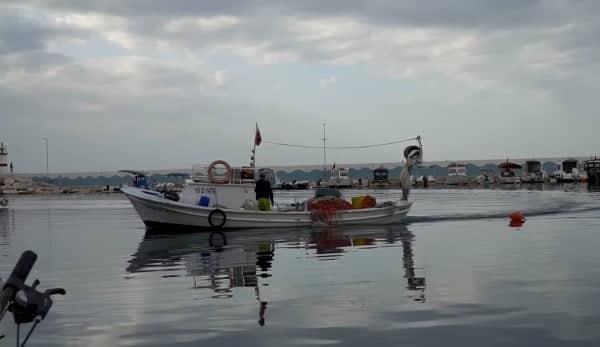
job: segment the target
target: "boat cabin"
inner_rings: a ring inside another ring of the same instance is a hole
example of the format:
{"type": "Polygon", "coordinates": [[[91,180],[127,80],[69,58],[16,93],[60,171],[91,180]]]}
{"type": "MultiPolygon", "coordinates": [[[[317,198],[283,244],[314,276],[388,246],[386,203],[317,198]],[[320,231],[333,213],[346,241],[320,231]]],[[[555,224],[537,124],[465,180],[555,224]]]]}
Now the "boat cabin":
{"type": "Polygon", "coordinates": [[[561,165],[562,172],[569,174],[573,173],[573,170],[578,168],[578,161],[574,159],[566,159],[568,160],[564,160],[561,165]]]}

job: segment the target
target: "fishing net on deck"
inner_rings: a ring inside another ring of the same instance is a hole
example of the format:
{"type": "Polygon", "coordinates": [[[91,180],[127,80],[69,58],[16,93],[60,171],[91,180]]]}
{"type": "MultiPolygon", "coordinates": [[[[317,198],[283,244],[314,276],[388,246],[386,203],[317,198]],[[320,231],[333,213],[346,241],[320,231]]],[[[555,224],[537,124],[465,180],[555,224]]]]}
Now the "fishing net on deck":
{"type": "Polygon", "coordinates": [[[334,224],[337,222],[340,212],[345,210],[352,209],[352,205],[347,201],[343,199],[334,197],[321,197],[308,200],[307,208],[311,213],[311,219],[315,222],[319,222],[327,224],[334,224]]]}

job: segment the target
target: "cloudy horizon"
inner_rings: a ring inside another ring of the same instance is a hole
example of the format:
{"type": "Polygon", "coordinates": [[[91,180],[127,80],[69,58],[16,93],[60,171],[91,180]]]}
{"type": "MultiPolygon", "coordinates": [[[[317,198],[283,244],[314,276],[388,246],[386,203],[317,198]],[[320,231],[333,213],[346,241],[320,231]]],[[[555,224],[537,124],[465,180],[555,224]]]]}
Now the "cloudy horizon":
{"type": "MultiPolygon", "coordinates": [[[[0,0],[0,139],[8,144],[9,156],[19,172],[43,172],[45,168],[45,137],[49,138],[50,171],[97,171],[130,168],[159,169],[184,167],[221,158],[235,164],[247,164],[257,121],[265,140],[319,146],[325,121],[329,145],[358,145],[384,142],[422,135],[428,160],[585,156],[600,154],[600,118],[596,115],[600,48],[599,1],[463,0],[450,3],[435,1],[277,1],[149,1],[0,0]]],[[[322,151],[284,148],[263,143],[258,149],[258,165],[314,164],[322,162],[322,151]]],[[[401,160],[402,145],[366,150],[327,152],[328,162],[392,162],[401,160]]]]}

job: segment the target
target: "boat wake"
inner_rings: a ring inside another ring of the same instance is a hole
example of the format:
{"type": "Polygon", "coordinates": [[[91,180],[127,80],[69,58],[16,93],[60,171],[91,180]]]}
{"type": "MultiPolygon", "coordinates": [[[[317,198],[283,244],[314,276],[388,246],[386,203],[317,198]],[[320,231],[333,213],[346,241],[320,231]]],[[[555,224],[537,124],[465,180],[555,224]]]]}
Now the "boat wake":
{"type": "Polygon", "coordinates": [[[514,192],[495,192],[491,191],[485,192],[452,191],[445,194],[441,192],[431,196],[422,196],[414,211],[407,218],[407,223],[416,223],[446,221],[476,220],[508,218],[511,212],[520,211],[526,218],[550,215],[576,214],[596,211],[600,211],[600,201],[593,195],[568,192],[530,192],[524,191],[514,192]]]}
{"type": "MultiPolygon", "coordinates": [[[[409,224],[444,221],[480,220],[491,219],[504,219],[509,218],[509,214],[513,211],[505,211],[493,213],[454,215],[442,215],[420,216],[412,216],[410,215],[406,217],[406,223],[409,224]]],[[[549,215],[556,215],[568,213],[600,211],[600,207],[590,207],[586,208],[565,210],[547,210],[541,211],[537,210],[525,211],[521,211],[525,217],[535,217],[549,215]]]]}

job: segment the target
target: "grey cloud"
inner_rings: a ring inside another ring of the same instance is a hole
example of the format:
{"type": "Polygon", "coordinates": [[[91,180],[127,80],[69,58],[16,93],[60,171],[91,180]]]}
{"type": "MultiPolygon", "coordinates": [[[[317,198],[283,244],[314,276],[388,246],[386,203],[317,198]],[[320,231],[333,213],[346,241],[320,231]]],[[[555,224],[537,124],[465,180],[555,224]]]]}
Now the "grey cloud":
{"type": "Polygon", "coordinates": [[[41,50],[46,48],[48,42],[54,39],[65,38],[71,39],[85,37],[89,34],[79,28],[69,28],[57,26],[44,21],[40,18],[34,18],[23,16],[20,12],[10,8],[4,8],[0,5],[0,43],[0,54],[41,50]]]}
{"type": "Polygon", "coordinates": [[[32,25],[32,23],[21,18],[4,14],[0,16],[0,53],[27,51],[43,49],[45,46],[45,41],[54,34],[47,29],[40,25],[32,25]]]}
{"type": "Polygon", "coordinates": [[[34,0],[28,2],[49,8],[85,12],[97,12],[120,16],[152,16],[159,13],[165,16],[181,16],[244,15],[256,13],[271,13],[279,15],[298,14],[309,16],[351,16],[360,17],[373,22],[382,22],[394,24],[428,26],[494,26],[523,25],[537,19],[536,14],[540,9],[541,0],[507,0],[503,1],[487,0],[467,0],[450,2],[433,0],[416,2],[412,1],[400,1],[378,0],[371,1],[347,0],[320,1],[316,0],[302,1],[271,1],[261,0],[239,1],[232,0],[214,1],[196,1],[192,0],[167,2],[158,0],[151,1],[139,0],[128,1],[108,0],[81,1],[73,0],[52,0],[46,1],[34,0]]]}
{"type": "MultiPolygon", "coordinates": [[[[360,1],[356,0],[267,2],[263,1],[121,1],[35,0],[30,1],[5,1],[0,7],[0,96],[4,110],[20,117],[7,124],[14,129],[38,127],[52,133],[71,128],[91,137],[99,128],[127,137],[124,127],[134,128],[142,122],[147,133],[139,136],[150,142],[153,136],[163,136],[179,122],[180,130],[201,119],[215,125],[209,131],[238,122],[260,119],[276,119],[277,111],[290,119],[294,109],[277,110],[271,105],[253,105],[240,101],[249,99],[220,89],[224,78],[213,79],[220,58],[239,57],[251,63],[316,62],[324,65],[347,64],[366,64],[372,69],[402,78],[448,80],[465,89],[464,98],[472,97],[468,87],[489,91],[503,103],[512,98],[550,97],[588,115],[593,108],[591,92],[594,88],[600,54],[600,25],[596,18],[600,10],[600,1],[477,0],[416,2],[412,1],[360,1]],[[122,57],[95,57],[82,59],[71,52],[61,52],[61,42],[77,39],[87,42],[120,45],[117,39],[130,40],[133,46],[122,47],[122,57]],[[57,15],[73,13],[84,16],[77,21],[48,22],[34,16],[23,16],[21,11],[57,15]],[[217,20],[223,15],[224,25],[194,23],[198,20],[217,20]],[[86,23],[86,16],[105,15],[95,22],[86,23]],[[194,67],[177,60],[189,54],[194,67]],[[161,59],[154,56],[165,52],[174,58],[161,59]],[[199,62],[212,59],[212,70],[199,62]]],[[[173,135],[168,141],[178,142],[180,135],[173,135]]],[[[473,107],[473,114],[484,110],[473,107]]],[[[108,160],[99,167],[111,165],[108,160]]],[[[372,106],[363,106],[366,113],[372,106]]]]}

